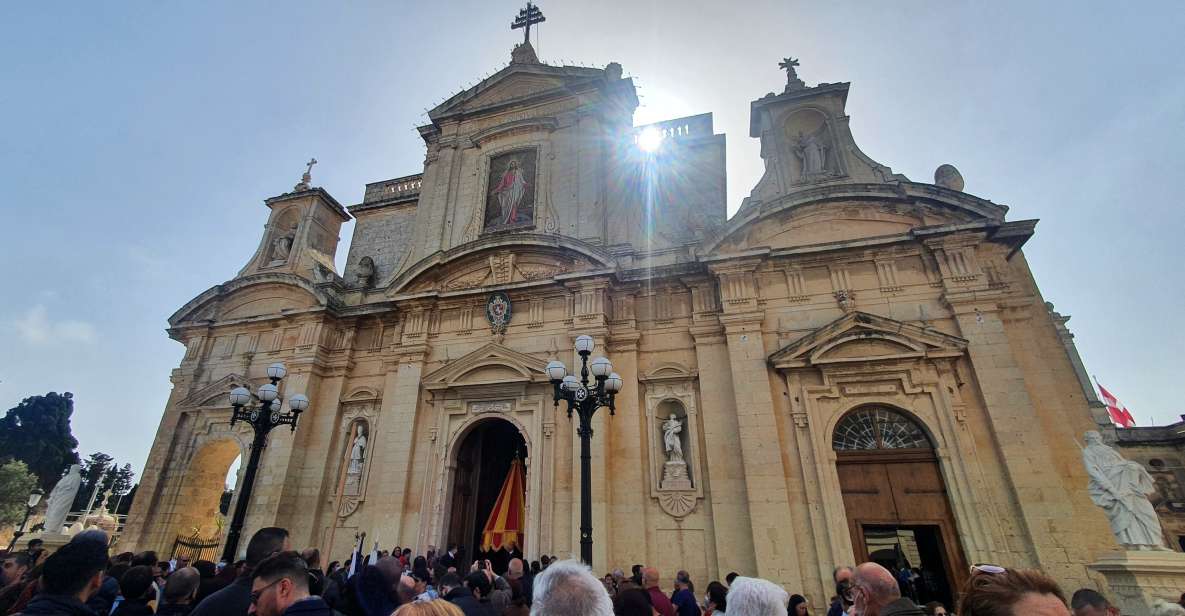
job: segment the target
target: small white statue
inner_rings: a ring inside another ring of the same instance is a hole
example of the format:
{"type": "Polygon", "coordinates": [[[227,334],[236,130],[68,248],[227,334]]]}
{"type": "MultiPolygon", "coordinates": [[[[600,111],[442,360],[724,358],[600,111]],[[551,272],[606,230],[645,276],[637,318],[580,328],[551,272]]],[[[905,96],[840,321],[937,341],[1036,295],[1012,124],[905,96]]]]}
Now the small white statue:
{"type": "Polygon", "coordinates": [[[663,421],[662,428],[664,435],[664,448],[668,457],[668,461],[683,461],[684,459],[680,436],[682,429],[682,422],[676,415],[671,413],[668,420],[663,421]]]}
{"type": "Polygon", "coordinates": [[[1104,510],[1118,542],[1126,548],[1164,550],[1163,536],[1159,519],[1147,495],[1156,491],[1155,482],[1145,468],[1137,462],[1126,460],[1112,448],[1102,443],[1101,435],[1096,431],[1088,431],[1083,436],[1087,444],[1083,451],[1083,460],[1090,479],[1088,489],[1093,502],[1104,510]]]}
{"type": "Polygon", "coordinates": [[[73,464],[57,483],[51,492],[47,501],[47,509],[44,524],[44,532],[48,534],[61,534],[66,518],[81,484],[80,464],[73,464]]]}
{"type": "Polygon", "coordinates": [[[348,470],[348,474],[354,475],[361,474],[365,456],[365,450],[367,443],[366,436],[362,426],[360,424],[357,429],[357,433],[352,445],[348,470]]]}

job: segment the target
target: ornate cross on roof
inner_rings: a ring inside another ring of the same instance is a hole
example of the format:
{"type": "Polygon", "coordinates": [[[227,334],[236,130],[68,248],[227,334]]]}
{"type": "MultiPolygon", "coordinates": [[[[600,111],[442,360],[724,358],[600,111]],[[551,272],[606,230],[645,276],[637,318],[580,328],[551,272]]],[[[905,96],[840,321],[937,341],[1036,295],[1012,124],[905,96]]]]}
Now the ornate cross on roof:
{"type": "Polygon", "coordinates": [[[306,171],[302,176],[301,181],[293,188],[298,191],[303,190],[307,190],[310,188],[311,178],[311,170],[313,166],[319,162],[315,158],[311,158],[307,165],[306,171]]]}
{"type": "Polygon", "coordinates": [[[518,15],[512,23],[511,29],[524,29],[524,43],[529,43],[529,34],[531,25],[543,22],[545,18],[539,8],[528,1],[525,8],[520,10],[518,15]]]}
{"type": "Polygon", "coordinates": [[[786,91],[805,88],[805,84],[798,76],[795,67],[799,66],[799,61],[794,58],[788,57],[778,64],[779,68],[787,71],[787,82],[786,91]]]}

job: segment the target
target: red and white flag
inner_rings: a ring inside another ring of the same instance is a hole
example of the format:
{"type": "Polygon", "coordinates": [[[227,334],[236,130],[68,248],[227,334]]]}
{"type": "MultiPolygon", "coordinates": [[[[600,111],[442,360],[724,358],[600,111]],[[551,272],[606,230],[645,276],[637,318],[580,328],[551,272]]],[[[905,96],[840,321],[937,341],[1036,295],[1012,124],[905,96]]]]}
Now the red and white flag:
{"type": "Polygon", "coordinates": [[[1135,426],[1135,420],[1131,413],[1120,403],[1116,397],[1095,380],[1100,392],[1101,398],[1107,409],[1111,419],[1115,424],[1121,427],[1128,428],[1135,426]]]}

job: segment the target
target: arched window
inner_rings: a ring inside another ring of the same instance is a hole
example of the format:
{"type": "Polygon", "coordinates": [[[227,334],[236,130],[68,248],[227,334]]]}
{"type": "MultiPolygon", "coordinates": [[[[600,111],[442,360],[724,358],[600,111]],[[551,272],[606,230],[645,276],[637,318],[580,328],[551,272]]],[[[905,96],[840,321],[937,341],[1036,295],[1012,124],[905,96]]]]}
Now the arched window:
{"type": "Polygon", "coordinates": [[[844,416],[836,426],[833,437],[833,449],[839,451],[851,451],[893,449],[931,449],[932,445],[928,437],[918,424],[900,412],[888,407],[880,406],[858,408],[844,416]]]}

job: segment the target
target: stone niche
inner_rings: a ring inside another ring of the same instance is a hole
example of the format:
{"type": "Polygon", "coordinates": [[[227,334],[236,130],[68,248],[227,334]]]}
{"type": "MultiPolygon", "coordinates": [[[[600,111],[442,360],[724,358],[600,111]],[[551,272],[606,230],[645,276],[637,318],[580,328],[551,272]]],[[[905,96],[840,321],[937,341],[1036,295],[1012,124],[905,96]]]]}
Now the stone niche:
{"type": "Polygon", "coordinates": [[[699,445],[700,435],[698,410],[696,395],[697,374],[677,364],[664,364],[641,378],[645,388],[646,422],[648,429],[651,493],[665,512],[676,518],[682,518],[693,512],[703,495],[699,445]],[[672,414],[680,425],[677,437],[682,459],[668,454],[665,442],[667,430],[664,425],[671,421],[672,414]]]}

